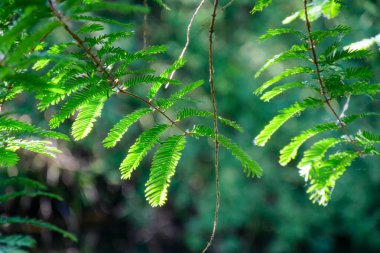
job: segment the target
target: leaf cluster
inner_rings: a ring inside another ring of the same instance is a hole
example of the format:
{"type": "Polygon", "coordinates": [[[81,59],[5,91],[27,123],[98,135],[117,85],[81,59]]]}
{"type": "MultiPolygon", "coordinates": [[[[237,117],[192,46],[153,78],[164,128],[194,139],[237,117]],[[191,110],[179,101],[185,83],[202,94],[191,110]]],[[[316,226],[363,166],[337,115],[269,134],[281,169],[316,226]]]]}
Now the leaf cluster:
{"type": "MultiPolygon", "coordinates": [[[[259,146],[264,146],[267,142],[285,123],[307,111],[313,111],[317,113],[324,109],[328,111],[332,120],[328,122],[320,122],[317,116],[314,121],[314,126],[301,132],[292,138],[289,143],[280,150],[279,163],[284,167],[296,158],[302,145],[314,138],[314,143],[305,149],[297,166],[301,175],[308,184],[308,192],[312,201],[325,206],[328,202],[336,182],[355,159],[368,155],[378,155],[377,138],[375,134],[369,133],[353,125],[356,120],[371,116],[379,116],[375,113],[349,114],[349,102],[352,97],[362,95],[373,97],[379,92],[379,84],[372,84],[373,72],[367,67],[359,65],[356,61],[364,59],[372,54],[368,49],[354,49],[342,47],[339,41],[329,42],[333,38],[343,36],[351,30],[347,26],[337,26],[323,30],[305,32],[291,28],[270,29],[267,33],[260,37],[260,41],[279,36],[294,36],[299,39],[299,43],[294,45],[290,49],[280,53],[267,60],[261,69],[257,72],[256,77],[275,64],[294,58],[300,59],[298,64],[285,70],[264,83],[255,90],[255,94],[260,96],[261,100],[267,102],[291,91],[310,95],[281,110],[261,131],[255,138],[254,143],[259,146]],[[343,103],[345,102],[342,112],[338,112],[333,103],[343,103]],[[350,129],[357,128],[358,134],[350,134],[350,129]],[[298,77],[299,81],[286,81],[291,77],[298,77]],[[322,42],[327,45],[322,47],[322,42]]],[[[314,1],[306,7],[309,13],[308,25],[322,14],[329,18],[334,18],[340,4],[335,1],[314,1]]],[[[305,17],[305,13],[301,11],[296,14],[305,17]]]]}
{"type": "MultiPolygon", "coordinates": [[[[87,137],[100,119],[106,104],[116,96],[125,98],[126,104],[133,100],[139,103],[137,109],[126,113],[111,129],[107,130],[103,143],[105,148],[113,148],[128,134],[128,130],[144,117],[151,117],[156,121],[151,128],[142,130],[140,135],[129,149],[120,165],[121,178],[129,179],[150,151],[154,152],[149,178],[147,182],[145,194],[148,201],[152,206],[161,206],[166,202],[169,185],[177,167],[188,138],[198,138],[199,134],[212,138],[212,135],[205,135],[201,130],[197,136],[183,126],[193,125],[194,130],[199,125],[195,123],[197,117],[208,118],[211,123],[214,116],[212,112],[199,110],[194,104],[188,105],[187,98],[203,85],[203,81],[197,81],[186,86],[177,80],[170,79],[170,73],[184,66],[186,59],[180,58],[160,73],[147,67],[155,59],[155,55],[166,52],[165,46],[152,46],[132,51],[121,46],[135,35],[131,24],[103,18],[93,14],[101,11],[116,10],[123,13],[138,12],[146,13],[147,9],[141,5],[132,5],[121,2],[89,1],[68,0],[61,2],[50,0],[48,5],[40,11],[43,18],[35,18],[35,23],[30,26],[29,19],[33,18],[35,8],[25,11],[17,23],[5,32],[0,44],[0,53],[9,50],[17,56],[3,59],[4,70],[0,76],[4,86],[4,102],[12,99],[21,92],[32,92],[38,100],[37,108],[42,111],[49,109],[56,111],[49,121],[50,128],[56,129],[68,119],[73,121],[71,133],[74,140],[79,141],[87,137]],[[66,32],[67,38],[52,46],[44,40],[59,27],[66,32]],[[162,87],[169,83],[173,84],[165,95],[161,95],[162,87]],[[15,36],[21,30],[28,36],[15,36]],[[17,49],[25,43],[21,51],[17,49]],[[106,29],[110,25],[114,29],[106,29]]],[[[7,132],[9,137],[4,143],[4,148],[0,150],[3,156],[8,156],[6,166],[14,165],[17,160],[13,152],[21,148],[48,155],[59,151],[48,146],[46,141],[32,140],[28,142],[15,138],[16,131],[15,120],[0,118],[0,126],[4,122],[3,132],[7,132]]],[[[247,174],[252,176],[261,174],[261,169],[248,155],[229,139],[221,137],[222,142],[241,162],[247,174]]],[[[22,125],[23,133],[29,132],[42,137],[68,139],[62,135],[17,122],[22,125]]],[[[221,123],[238,130],[243,130],[236,122],[217,116],[221,123]]],[[[155,1],[162,6],[166,6],[163,1],[155,1]]]]}

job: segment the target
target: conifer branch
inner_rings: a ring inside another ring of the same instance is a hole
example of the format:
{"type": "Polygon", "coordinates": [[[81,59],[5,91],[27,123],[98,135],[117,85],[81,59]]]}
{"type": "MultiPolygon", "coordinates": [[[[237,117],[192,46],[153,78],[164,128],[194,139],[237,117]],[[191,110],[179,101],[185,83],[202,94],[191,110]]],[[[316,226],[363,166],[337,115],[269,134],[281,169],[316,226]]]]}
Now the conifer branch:
{"type": "Polygon", "coordinates": [[[151,108],[163,115],[171,124],[175,126],[187,136],[189,132],[182,128],[176,121],[171,119],[166,113],[152,103],[146,99],[142,97],[132,93],[124,89],[120,88],[120,84],[118,80],[105,68],[98,57],[94,54],[91,51],[85,44],[85,43],[68,25],[63,14],[58,10],[56,0],[49,0],[50,7],[55,15],[63,26],[63,27],[77,43],[81,49],[85,51],[86,54],[97,68],[99,72],[105,75],[112,88],[116,88],[119,92],[135,98],[139,100],[151,108]]]}
{"type": "Polygon", "coordinates": [[[214,4],[213,9],[211,16],[211,22],[209,30],[209,79],[211,94],[212,103],[213,111],[214,131],[215,139],[215,170],[216,202],[214,218],[213,227],[212,233],[208,242],[206,246],[201,253],[205,253],[212,244],[214,239],[218,220],[220,201],[219,176],[219,145],[218,128],[217,115],[216,100],[214,82],[214,75],[213,52],[213,38],[216,16],[217,10],[219,2],[218,0],[214,0],[214,4]]]}
{"type": "Polygon", "coordinates": [[[360,154],[362,153],[359,148],[355,140],[351,137],[349,133],[345,127],[346,125],[341,119],[338,115],[334,108],[332,106],[330,102],[330,99],[327,94],[328,92],[324,83],[323,79],[321,75],[322,70],[320,68],[317,55],[315,48],[316,47],[313,39],[311,33],[311,24],[308,15],[307,4],[307,0],[304,0],[304,6],[305,20],[306,28],[308,36],[310,51],[312,55],[312,63],[314,64],[317,77],[320,88],[320,92],[324,99],[324,101],[327,105],[330,110],[335,117],[341,128],[347,137],[349,141],[353,144],[357,153],[360,154]]]}

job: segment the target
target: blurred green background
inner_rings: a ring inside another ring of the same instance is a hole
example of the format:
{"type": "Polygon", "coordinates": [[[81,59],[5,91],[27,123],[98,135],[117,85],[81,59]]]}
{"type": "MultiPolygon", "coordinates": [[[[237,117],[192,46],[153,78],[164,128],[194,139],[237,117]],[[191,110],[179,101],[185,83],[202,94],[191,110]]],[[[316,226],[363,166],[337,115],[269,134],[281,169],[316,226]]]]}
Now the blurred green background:
{"type": "MultiPolygon", "coordinates": [[[[281,167],[277,162],[280,148],[301,130],[311,126],[316,118],[325,121],[333,118],[326,112],[317,115],[307,113],[287,123],[271,140],[265,148],[254,147],[252,140],[277,111],[293,102],[300,94],[289,92],[270,103],[264,103],[251,93],[263,82],[286,67],[283,63],[272,67],[259,79],[254,79],[254,74],[267,58],[284,50],[296,42],[292,37],[283,36],[260,43],[256,39],[270,28],[279,28],[284,18],[302,7],[302,1],[278,0],[261,14],[249,15],[253,0],[238,0],[217,15],[215,37],[215,78],[218,111],[222,116],[235,120],[245,128],[244,133],[237,133],[222,127],[221,131],[239,143],[265,169],[262,179],[247,179],[234,158],[222,150],[220,158],[221,188],[221,201],[219,223],[214,244],[209,252],[256,252],[260,253],[315,252],[380,252],[380,186],[379,159],[371,158],[358,160],[344,175],[335,188],[332,200],[326,208],[312,204],[305,193],[306,185],[292,162],[289,167],[281,167]]],[[[79,236],[79,244],[73,244],[47,231],[29,231],[39,239],[39,248],[34,252],[103,253],[116,253],[123,252],[140,253],[199,252],[205,246],[211,232],[215,199],[213,161],[213,143],[190,141],[185,150],[169,191],[169,201],[163,208],[150,208],[144,197],[144,186],[149,172],[150,156],[133,176],[131,181],[121,181],[118,168],[128,149],[143,128],[149,126],[151,122],[143,122],[131,129],[128,136],[115,149],[105,150],[100,143],[107,132],[121,117],[138,106],[137,102],[124,97],[109,101],[92,134],[83,142],[58,142],[64,152],[56,160],[25,153],[19,166],[8,170],[8,175],[25,174],[47,183],[52,191],[61,194],[67,202],[61,203],[43,199],[23,199],[9,204],[6,208],[9,212],[35,215],[67,228],[79,236]]],[[[152,1],[148,1],[152,11],[148,17],[148,44],[166,44],[169,51],[153,63],[153,67],[160,72],[177,58],[185,42],[187,24],[198,2],[191,0],[166,0],[171,11],[160,8],[152,1]]],[[[333,20],[320,19],[313,24],[313,28],[342,24],[352,26],[352,33],[341,39],[344,45],[380,34],[380,0],[344,1],[341,15],[333,20]]],[[[178,71],[176,77],[186,84],[200,79],[208,80],[208,30],[212,1],[207,1],[192,27],[190,47],[186,55],[188,62],[183,70],[178,71]]],[[[7,104],[7,110],[14,110],[25,120],[47,128],[47,121],[51,116],[53,109],[42,114],[35,110],[36,101],[27,95],[21,95],[11,104],[7,104]]],[[[135,23],[136,37],[123,46],[132,49],[142,49],[142,15],[120,16],[115,13],[101,13],[101,15],[135,23]]],[[[357,98],[351,102],[349,112],[367,111],[379,111],[379,99],[357,98]]],[[[362,64],[370,65],[376,74],[374,80],[380,80],[380,60],[379,47],[373,46],[374,56],[362,64]]],[[[202,89],[194,93],[202,108],[211,109],[207,82],[202,89]]],[[[379,119],[371,118],[360,123],[363,127],[378,129],[379,119]]],[[[67,122],[60,130],[69,135],[71,122],[67,122]]],[[[302,21],[296,21],[289,26],[304,29],[302,21]]],[[[50,40],[60,39],[64,34],[56,33],[50,40]]],[[[220,1],[222,6],[229,1],[220,1]]]]}

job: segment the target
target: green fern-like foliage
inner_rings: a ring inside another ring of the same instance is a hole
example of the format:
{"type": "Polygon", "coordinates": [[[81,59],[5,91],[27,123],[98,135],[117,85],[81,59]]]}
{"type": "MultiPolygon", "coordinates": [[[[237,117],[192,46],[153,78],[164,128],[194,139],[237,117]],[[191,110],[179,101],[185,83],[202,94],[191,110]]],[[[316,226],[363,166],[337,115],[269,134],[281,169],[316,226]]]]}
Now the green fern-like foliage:
{"type": "Polygon", "coordinates": [[[251,14],[255,14],[254,13],[259,11],[263,11],[263,9],[269,6],[270,4],[271,6],[272,0],[257,0],[257,1],[251,11],[251,14]]]}
{"type": "Polygon", "coordinates": [[[366,67],[355,64],[354,60],[361,59],[370,56],[371,52],[365,49],[355,49],[345,48],[338,42],[331,42],[332,38],[343,35],[350,31],[349,27],[343,26],[337,26],[324,30],[312,31],[310,23],[322,16],[332,18],[337,15],[340,5],[337,1],[314,1],[306,5],[305,10],[297,12],[294,17],[288,17],[286,23],[298,17],[304,20],[306,24],[306,31],[287,28],[271,29],[259,39],[264,40],[285,34],[294,36],[300,40],[299,44],[294,45],[288,50],[278,54],[266,61],[263,67],[257,72],[256,77],[260,76],[265,70],[274,65],[292,58],[297,58],[302,64],[286,69],[278,75],[263,83],[255,92],[265,102],[271,101],[291,90],[310,95],[279,112],[261,131],[254,140],[255,145],[264,146],[286,122],[307,111],[313,111],[319,114],[321,109],[325,109],[331,118],[330,122],[317,122],[320,117],[316,117],[314,126],[303,131],[293,138],[280,150],[279,162],[282,166],[286,166],[297,157],[299,149],[307,142],[311,144],[305,150],[297,166],[301,175],[308,184],[308,192],[312,201],[325,206],[328,202],[336,182],[355,159],[369,155],[378,155],[378,135],[359,129],[357,134],[351,133],[352,127],[359,127],[353,123],[360,119],[371,116],[379,116],[375,113],[349,114],[349,101],[356,95],[365,95],[373,97],[380,91],[379,84],[372,84],[371,80],[373,75],[372,71],[366,67]],[[333,103],[344,103],[343,110],[339,113],[333,103]],[[286,81],[293,77],[300,76],[303,81],[286,81]],[[321,45],[322,41],[326,45],[323,50],[321,45]],[[314,143],[310,142],[313,138],[314,143]]]}
{"type": "Polygon", "coordinates": [[[56,232],[69,239],[73,241],[77,241],[76,236],[71,233],[52,224],[45,222],[41,220],[31,218],[19,217],[15,216],[9,217],[2,216],[0,219],[0,225],[19,224],[24,224],[33,226],[50,230],[56,232]]]}
{"type": "MultiPolygon", "coordinates": [[[[59,196],[53,193],[47,191],[47,187],[37,181],[23,177],[9,177],[0,179],[0,187],[1,191],[0,198],[0,204],[3,205],[7,202],[17,198],[26,197],[43,197],[62,201],[63,199],[59,196]],[[4,189],[8,189],[5,193],[4,189]]],[[[50,230],[56,232],[73,241],[78,241],[75,235],[50,223],[37,219],[26,217],[10,216],[5,213],[0,215],[0,226],[16,224],[32,226],[50,230]]],[[[8,235],[0,233],[0,248],[1,252],[28,252],[30,248],[34,247],[36,243],[34,239],[28,235],[18,234],[14,234],[8,235]]]]}
{"type": "Polygon", "coordinates": [[[168,138],[167,138],[154,155],[149,179],[146,184],[146,188],[145,193],[147,198],[149,202],[152,206],[160,206],[164,204],[167,198],[167,194],[168,188],[171,178],[175,174],[175,169],[181,157],[181,152],[185,146],[185,136],[181,135],[174,135],[168,138]]]}
{"type": "Polygon", "coordinates": [[[169,126],[165,124],[160,124],[142,133],[136,141],[130,148],[127,155],[121,164],[120,168],[123,179],[129,179],[133,171],[136,170],[142,160],[147,154],[159,141],[159,137],[167,130],[169,126]]]}
{"type": "MultiPolygon", "coordinates": [[[[315,0],[308,3],[307,7],[308,11],[309,19],[312,22],[322,17],[329,19],[336,18],[339,14],[341,6],[342,5],[341,0],[315,0]]],[[[305,14],[303,9],[298,11],[297,11],[292,14],[284,19],[282,22],[284,24],[288,24],[299,18],[303,20],[305,20],[305,14]]]]}
{"type": "Polygon", "coordinates": [[[0,153],[1,157],[0,162],[0,167],[12,166],[16,165],[19,159],[19,150],[25,150],[53,157],[60,152],[52,143],[49,139],[57,139],[68,140],[68,137],[63,134],[43,129],[21,121],[17,120],[17,116],[4,112],[4,104],[8,101],[14,99],[16,95],[22,92],[35,92],[40,91],[49,92],[52,87],[47,87],[42,79],[37,75],[32,74],[27,70],[31,67],[38,69],[48,64],[32,54],[39,52],[44,46],[43,39],[60,25],[56,20],[49,19],[50,10],[40,1],[35,1],[27,4],[22,1],[2,1],[0,4],[0,23],[2,32],[0,42],[0,153]]]}
{"type": "MultiPolygon", "coordinates": [[[[32,92],[38,100],[38,107],[41,111],[54,107],[55,114],[51,117],[49,124],[52,129],[57,129],[67,120],[73,120],[71,134],[74,140],[79,141],[89,135],[94,127],[102,117],[102,113],[109,100],[116,96],[125,98],[126,104],[135,99],[139,106],[135,111],[127,112],[111,129],[105,130],[107,134],[103,141],[104,148],[114,148],[128,133],[128,129],[139,122],[140,118],[149,116],[158,119],[150,129],[144,129],[128,151],[120,166],[121,179],[129,179],[150,151],[155,151],[146,190],[146,197],[151,206],[162,206],[166,201],[170,182],[175,173],[182,151],[185,147],[185,139],[199,137],[183,127],[191,123],[197,125],[196,117],[210,118],[210,124],[214,117],[212,113],[189,106],[186,102],[195,90],[201,88],[203,81],[196,81],[187,85],[169,78],[172,72],[181,68],[187,61],[182,57],[176,61],[160,74],[149,68],[149,63],[154,60],[156,55],[166,52],[166,46],[149,46],[137,51],[130,51],[121,46],[134,36],[133,27],[129,24],[100,17],[96,12],[107,10],[117,11],[126,14],[133,12],[147,13],[147,8],[142,5],[133,5],[120,1],[88,1],[76,0],[64,1],[48,0],[47,3],[38,0],[28,6],[14,26],[5,32],[0,43],[0,53],[4,54],[10,50],[16,55],[2,59],[0,78],[4,84],[2,91],[4,102],[12,99],[21,92],[32,92]],[[66,38],[52,46],[45,40],[56,28],[66,32],[66,38]],[[164,96],[160,92],[165,84],[173,84],[164,96]],[[21,31],[29,36],[20,36],[21,31]],[[106,26],[112,26],[109,32],[106,26]]],[[[18,159],[14,152],[21,148],[52,156],[59,151],[49,146],[45,140],[31,140],[27,142],[10,135],[0,151],[0,155],[6,157],[7,165],[15,164],[18,159]]],[[[251,176],[261,174],[261,168],[235,144],[221,136],[221,143],[241,161],[246,173],[251,176]]],[[[237,123],[217,115],[216,117],[221,123],[241,131],[241,127],[237,123]]],[[[34,132],[49,138],[66,138],[61,135],[54,135],[51,131],[44,132],[40,129],[33,129],[34,132]]],[[[19,0],[14,5],[15,11],[21,6],[26,6],[19,0]]],[[[155,1],[161,6],[166,7],[164,1],[155,1]]]]}
{"type": "MultiPolygon", "coordinates": [[[[258,163],[250,158],[250,156],[235,143],[234,144],[231,140],[224,136],[219,134],[219,140],[221,145],[228,150],[241,162],[244,167],[244,171],[247,176],[254,177],[262,177],[262,169],[258,163]]],[[[192,135],[206,137],[210,138],[214,141],[215,134],[211,128],[203,125],[196,125],[191,132],[192,135]]]]}
{"type": "Polygon", "coordinates": [[[2,158],[0,161],[0,166],[12,166],[17,164],[19,157],[17,151],[22,149],[41,154],[53,157],[60,152],[57,148],[53,146],[51,141],[47,140],[39,140],[35,138],[50,138],[67,140],[68,137],[60,133],[46,130],[5,116],[0,115],[0,132],[1,136],[0,147],[0,153],[2,158]]]}
{"type": "Polygon", "coordinates": [[[32,237],[25,235],[0,235],[0,246],[3,253],[28,253],[27,249],[33,248],[35,246],[36,242],[32,237]]]}

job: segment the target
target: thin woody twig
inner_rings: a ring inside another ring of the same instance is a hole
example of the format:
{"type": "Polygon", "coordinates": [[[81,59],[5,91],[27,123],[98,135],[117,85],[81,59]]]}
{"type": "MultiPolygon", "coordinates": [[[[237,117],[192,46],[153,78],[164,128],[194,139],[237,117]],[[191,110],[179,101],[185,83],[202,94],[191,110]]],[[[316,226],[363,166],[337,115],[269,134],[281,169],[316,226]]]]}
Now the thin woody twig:
{"type": "Polygon", "coordinates": [[[308,37],[310,49],[312,56],[312,62],[314,65],[316,70],[317,78],[320,88],[320,92],[323,97],[326,104],[332,113],[335,117],[338,123],[350,142],[352,143],[355,148],[357,153],[360,154],[361,152],[356,142],[350,135],[348,131],[345,126],[347,125],[341,120],[341,119],[338,115],[334,108],[333,108],[327,95],[327,92],[321,73],[322,72],[319,65],[317,54],[315,48],[315,44],[311,34],[311,26],[308,15],[307,4],[307,0],[304,0],[304,5],[305,21],[308,37]]]}
{"type": "Polygon", "coordinates": [[[347,98],[347,99],[344,105],[341,113],[339,117],[341,119],[345,117],[345,114],[349,107],[351,95],[350,94],[346,96],[347,98]]]}
{"type": "Polygon", "coordinates": [[[211,94],[212,103],[213,111],[214,131],[215,139],[215,176],[216,198],[215,209],[213,225],[213,229],[209,240],[206,246],[201,253],[205,253],[212,244],[215,236],[218,219],[220,202],[219,176],[219,144],[218,133],[217,114],[216,101],[214,79],[214,75],[213,52],[213,38],[215,23],[216,15],[219,2],[218,0],[214,0],[214,5],[213,10],[211,16],[211,22],[209,30],[209,79],[211,94]]]}
{"type": "MultiPolygon", "coordinates": [[[[183,58],[188,48],[190,41],[190,32],[194,21],[199,11],[203,5],[205,1],[206,0],[201,0],[201,1],[194,12],[191,18],[187,28],[186,38],[186,42],[185,45],[182,50],[179,57],[177,58],[179,59],[183,58]]],[[[227,8],[233,4],[236,0],[232,0],[226,4],[216,12],[216,15],[221,12],[222,12],[227,8]]],[[[170,81],[171,80],[173,79],[176,72],[176,70],[173,70],[169,77],[170,81]]],[[[165,88],[168,88],[169,84],[168,82],[165,86],[165,88]]]]}
{"type": "MultiPolygon", "coordinates": [[[[233,4],[236,0],[231,0],[223,6],[218,10],[217,9],[216,16],[224,11],[233,4]]],[[[201,28],[199,30],[203,29],[206,25],[209,22],[205,20],[202,23],[201,28]]]]}
{"type": "MultiPolygon", "coordinates": [[[[183,48],[178,59],[179,59],[183,58],[187,50],[190,43],[190,34],[191,28],[195,19],[199,12],[205,1],[206,0],[201,0],[201,1],[194,12],[187,27],[186,40],[185,46],[183,48]]],[[[171,80],[173,79],[176,72],[176,70],[173,70],[169,77],[170,81],[171,80]]],[[[165,88],[168,88],[169,84],[168,82],[165,86],[165,88]]]]}
{"type": "Polygon", "coordinates": [[[219,13],[224,11],[224,10],[233,4],[236,0],[232,0],[230,1],[219,9],[217,12],[218,15],[219,13]]]}

